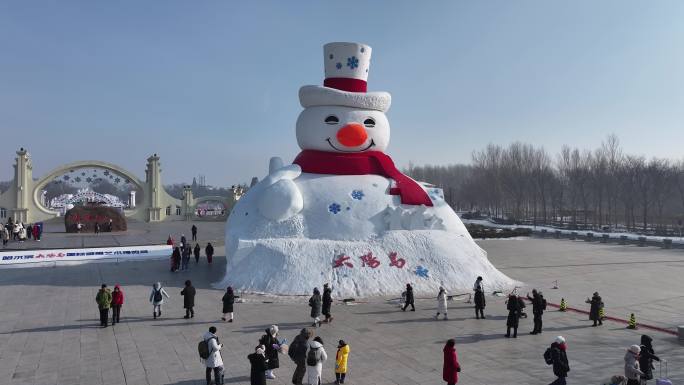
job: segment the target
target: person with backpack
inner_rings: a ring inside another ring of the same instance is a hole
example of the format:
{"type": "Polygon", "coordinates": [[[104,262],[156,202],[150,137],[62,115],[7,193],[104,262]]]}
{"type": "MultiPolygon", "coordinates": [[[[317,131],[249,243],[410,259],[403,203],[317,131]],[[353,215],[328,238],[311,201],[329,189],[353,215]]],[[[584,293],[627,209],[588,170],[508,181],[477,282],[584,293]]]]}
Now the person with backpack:
{"type": "Polygon", "coordinates": [[[114,290],[112,293],[112,299],[111,303],[112,311],[112,325],[115,325],[116,323],[120,323],[120,316],[121,308],[124,302],[124,294],[119,285],[118,284],[114,286],[114,290]]]}
{"type": "Polygon", "coordinates": [[[224,365],[220,351],[223,347],[216,335],[217,327],[211,326],[198,345],[198,349],[201,361],[204,361],[206,368],[205,372],[207,385],[211,385],[211,379],[212,371],[214,374],[214,385],[223,385],[224,371],[224,365]]]}
{"type": "Polygon", "coordinates": [[[208,243],[205,249],[205,252],[207,259],[208,264],[211,264],[214,253],[214,249],[211,243],[208,243]]]}
{"type": "Polygon", "coordinates": [[[533,309],[533,320],[534,324],[533,331],[530,332],[530,334],[534,335],[542,333],[542,316],[547,304],[543,296],[542,292],[535,289],[533,289],[531,298],[528,292],[527,297],[532,303],[533,309]]]}
{"type": "Polygon", "coordinates": [[[309,341],[314,334],[312,330],[304,327],[297,336],[293,340],[289,347],[288,355],[296,365],[296,367],[292,377],[292,384],[297,385],[303,385],[303,379],[306,373],[306,359],[309,341]]]}
{"type": "Polygon", "coordinates": [[[199,245],[197,242],[193,250],[194,256],[197,264],[198,262],[199,264],[200,254],[201,250],[199,245]]]}
{"type": "Polygon", "coordinates": [[[235,298],[233,290],[231,286],[227,286],[226,292],[222,298],[222,311],[223,315],[221,319],[226,322],[228,314],[229,316],[228,322],[233,322],[233,318],[234,298],[235,298]]]}
{"type": "Polygon", "coordinates": [[[321,313],[322,304],[322,300],[319,289],[314,287],[313,294],[309,300],[309,306],[311,307],[310,316],[313,320],[312,327],[320,327],[321,323],[320,317],[321,313]]]}
{"type": "Polygon", "coordinates": [[[267,363],[268,361],[265,356],[265,347],[262,345],[260,345],[255,348],[255,352],[247,356],[247,357],[250,362],[250,385],[266,385],[266,377],[265,373],[267,369],[267,363]]]}
{"type": "Polygon", "coordinates": [[[475,307],[476,319],[481,319],[479,318],[485,319],[483,311],[486,305],[484,290],[482,282],[483,278],[480,276],[478,276],[473,286],[475,307]]]}
{"type": "Polygon", "coordinates": [[[631,345],[627,350],[624,357],[624,366],[625,376],[627,379],[627,385],[640,385],[640,379],[644,374],[640,368],[639,361],[640,350],[641,350],[639,345],[631,345]]]}
{"type": "Polygon", "coordinates": [[[412,309],[411,310],[411,311],[415,311],[414,298],[413,289],[411,285],[410,284],[406,284],[406,289],[405,302],[403,308],[402,306],[402,311],[405,311],[408,306],[410,305],[412,309]]]}
{"type": "Polygon", "coordinates": [[[95,299],[98,306],[100,317],[100,323],[102,327],[108,327],[108,313],[111,306],[112,299],[112,295],[106,284],[102,284],[100,289],[97,294],[95,299]]]}
{"type": "Polygon", "coordinates": [[[443,349],[444,356],[443,371],[443,380],[447,382],[447,385],[455,385],[458,381],[458,374],[461,370],[460,363],[459,365],[457,354],[455,347],[455,339],[449,339],[446,343],[443,349]]]}
{"type": "Polygon", "coordinates": [[[320,385],[322,373],[322,365],[327,359],[327,355],[323,346],[323,341],[320,336],[316,336],[309,344],[309,349],[306,360],[307,370],[307,379],[309,385],[320,385]]]}
{"type": "Polygon", "coordinates": [[[507,308],[508,312],[507,323],[507,332],[505,335],[506,339],[511,337],[510,332],[512,327],[514,332],[513,338],[517,338],[517,331],[519,323],[520,311],[521,311],[519,302],[518,297],[514,294],[510,294],[507,301],[507,308]]]}
{"type": "Polygon", "coordinates": [[[565,338],[561,336],[557,336],[554,341],[544,354],[544,358],[547,365],[553,365],[553,372],[557,379],[548,385],[566,385],[566,381],[567,375],[570,369],[566,351],[567,347],[565,338]]]}
{"type": "Polygon", "coordinates": [[[329,283],[325,283],[323,287],[324,288],[323,292],[322,301],[322,313],[325,317],[324,322],[328,323],[332,322],[333,318],[331,315],[331,307],[333,302],[332,295],[332,291],[328,284],[329,283]]]}
{"type": "Polygon", "coordinates": [[[604,305],[600,296],[598,292],[594,292],[592,298],[585,301],[585,302],[590,304],[590,308],[589,317],[593,322],[593,327],[596,327],[598,322],[598,325],[602,325],[602,320],[600,316],[600,310],[604,305]]]}
{"type": "Polygon", "coordinates": [[[265,346],[265,355],[268,361],[267,365],[266,376],[269,379],[275,379],[274,369],[279,368],[279,360],[278,353],[280,349],[280,341],[277,339],[279,330],[278,325],[272,325],[265,330],[265,335],[263,335],[259,341],[260,344],[265,346]]]}
{"type": "Polygon", "coordinates": [[[336,380],[335,385],[344,384],[345,379],[347,371],[348,361],[348,356],[350,352],[350,348],[348,344],[343,340],[339,340],[337,350],[336,357],[335,370],[336,380]]]}
{"type": "Polygon", "coordinates": [[[191,280],[186,280],[184,289],[180,293],[184,298],[184,308],[186,309],[186,313],[184,317],[186,319],[190,318],[194,318],[194,300],[196,293],[196,289],[192,285],[191,280]]]}
{"type": "Polygon", "coordinates": [[[644,383],[649,380],[653,380],[653,360],[660,361],[660,359],[655,353],[652,344],[652,338],[647,335],[642,335],[641,338],[640,352],[638,361],[639,361],[640,369],[644,374],[641,379],[644,383]]]}
{"type": "Polygon", "coordinates": [[[437,320],[440,314],[444,314],[444,320],[448,320],[447,311],[447,296],[446,292],[444,288],[440,286],[439,291],[437,298],[437,311],[435,316],[435,320],[437,320]]]}
{"type": "Polygon", "coordinates": [[[161,285],[160,281],[153,284],[152,291],[150,295],[150,301],[153,305],[153,315],[154,319],[161,316],[161,312],[164,301],[164,296],[167,298],[171,298],[161,285]]]}

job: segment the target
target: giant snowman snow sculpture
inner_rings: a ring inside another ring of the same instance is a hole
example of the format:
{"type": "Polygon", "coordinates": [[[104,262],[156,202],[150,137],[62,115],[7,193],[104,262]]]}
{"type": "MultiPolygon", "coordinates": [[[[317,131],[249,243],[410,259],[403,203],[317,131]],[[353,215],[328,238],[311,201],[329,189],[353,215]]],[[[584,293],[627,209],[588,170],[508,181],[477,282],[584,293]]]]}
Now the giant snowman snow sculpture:
{"type": "Polygon", "coordinates": [[[281,158],[271,158],[268,175],[245,194],[235,205],[227,222],[226,237],[227,273],[220,286],[231,285],[238,290],[276,294],[307,294],[315,287],[329,281],[337,295],[366,297],[401,293],[407,283],[412,283],[416,291],[435,293],[440,285],[452,291],[471,289],[476,276],[483,276],[490,289],[505,289],[515,283],[496,269],[488,260],[485,253],[472,239],[456,214],[445,202],[439,190],[427,188],[398,171],[385,151],[389,143],[390,129],[385,112],[389,109],[391,98],[387,92],[366,92],[371,50],[369,46],[356,43],[331,43],[324,46],[325,76],[324,86],[303,86],[298,93],[303,109],[296,123],[297,141],[302,150],[291,165],[283,165],[281,158]]]}

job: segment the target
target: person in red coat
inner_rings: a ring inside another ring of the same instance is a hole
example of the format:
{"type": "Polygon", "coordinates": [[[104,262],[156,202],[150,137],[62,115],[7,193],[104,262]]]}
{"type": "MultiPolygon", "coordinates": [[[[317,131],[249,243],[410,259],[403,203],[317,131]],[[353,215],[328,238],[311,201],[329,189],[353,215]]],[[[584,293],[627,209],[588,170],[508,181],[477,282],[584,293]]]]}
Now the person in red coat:
{"type": "Polygon", "coordinates": [[[111,303],[112,311],[112,325],[115,325],[116,323],[120,323],[120,314],[121,308],[124,302],[124,294],[119,285],[118,284],[114,286],[114,290],[112,293],[112,299],[111,303]]]}
{"type": "Polygon", "coordinates": [[[458,381],[458,374],[461,370],[460,364],[459,364],[455,347],[455,339],[449,339],[446,344],[443,350],[444,354],[443,375],[443,380],[447,382],[448,385],[455,385],[458,381]]]}

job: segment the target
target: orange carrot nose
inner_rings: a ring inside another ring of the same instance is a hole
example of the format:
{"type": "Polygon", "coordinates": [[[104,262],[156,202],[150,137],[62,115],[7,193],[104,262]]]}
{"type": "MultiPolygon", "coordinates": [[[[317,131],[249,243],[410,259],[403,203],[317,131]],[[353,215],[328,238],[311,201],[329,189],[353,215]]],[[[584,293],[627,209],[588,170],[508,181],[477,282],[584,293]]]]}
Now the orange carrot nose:
{"type": "Polygon", "coordinates": [[[367,141],[368,135],[366,131],[364,126],[358,123],[351,123],[344,126],[338,131],[336,136],[339,143],[347,147],[357,147],[361,145],[367,141]]]}

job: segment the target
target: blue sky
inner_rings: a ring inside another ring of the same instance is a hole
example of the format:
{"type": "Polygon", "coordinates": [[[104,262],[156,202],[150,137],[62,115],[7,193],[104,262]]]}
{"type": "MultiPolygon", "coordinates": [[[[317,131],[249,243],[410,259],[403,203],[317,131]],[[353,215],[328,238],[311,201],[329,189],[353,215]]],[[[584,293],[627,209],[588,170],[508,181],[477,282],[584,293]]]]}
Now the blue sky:
{"type": "Polygon", "coordinates": [[[301,109],[296,93],[301,85],[323,83],[322,45],[331,41],[361,41],[374,47],[368,89],[392,92],[393,103],[388,115],[393,133],[388,151],[398,165],[469,162],[471,153],[489,143],[529,142],[555,152],[564,144],[593,149],[611,132],[618,135],[627,153],[682,159],[684,133],[684,1],[584,1],[562,2],[536,1],[433,1],[427,2],[375,1],[234,1],[0,1],[0,180],[11,179],[14,150],[27,146],[34,158],[34,176],[40,176],[63,163],[93,158],[118,164],[143,177],[146,156],[157,152],[162,158],[164,183],[188,181],[196,174],[205,174],[208,184],[229,185],[265,175],[269,156],[278,155],[290,162],[298,151],[293,127],[301,109]]]}

